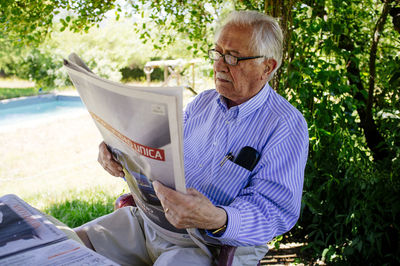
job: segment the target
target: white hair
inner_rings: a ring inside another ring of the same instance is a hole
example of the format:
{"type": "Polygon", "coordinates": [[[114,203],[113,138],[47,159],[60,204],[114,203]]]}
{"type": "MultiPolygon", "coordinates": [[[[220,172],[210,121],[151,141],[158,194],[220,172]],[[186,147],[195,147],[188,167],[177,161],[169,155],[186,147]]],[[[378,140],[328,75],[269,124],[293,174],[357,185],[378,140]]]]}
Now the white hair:
{"type": "MultiPolygon", "coordinates": [[[[282,31],[277,21],[272,17],[256,11],[232,11],[223,22],[221,27],[216,32],[214,39],[217,41],[223,29],[229,25],[235,25],[243,27],[247,26],[251,26],[253,31],[251,41],[250,39],[251,46],[250,46],[255,55],[264,55],[265,57],[272,58],[277,62],[277,66],[271,74],[270,80],[276,71],[280,66],[282,61],[283,39],[282,31]]],[[[259,60],[260,64],[263,60],[262,58],[259,60]]]]}

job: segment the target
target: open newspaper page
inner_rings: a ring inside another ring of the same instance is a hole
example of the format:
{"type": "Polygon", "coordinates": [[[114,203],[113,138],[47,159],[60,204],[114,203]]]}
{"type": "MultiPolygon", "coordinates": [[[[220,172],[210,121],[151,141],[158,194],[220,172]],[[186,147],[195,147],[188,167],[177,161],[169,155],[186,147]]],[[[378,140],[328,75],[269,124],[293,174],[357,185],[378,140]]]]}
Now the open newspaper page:
{"type": "Polygon", "coordinates": [[[0,260],[0,265],[39,265],[43,266],[58,265],[67,265],[71,266],[74,265],[78,266],[83,265],[106,265],[110,266],[113,265],[117,266],[118,264],[91,250],[73,240],[67,240],[47,246],[17,254],[0,260]]]}
{"type": "Polygon", "coordinates": [[[9,194],[0,198],[0,258],[6,257],[21,251],[30,249],[34,247],[41,246],[54,242],[61,241],[67,239],[66,235],[52,224],[44,215],[37,211],[15,195],[9,194]]]}
{"type": "Polygon", "coordinates": [[[46,218],[44,214],[38,211],[22,200],[15,195],[9,194],[0,198],[0,265],[119,265],[98,254],[75,241],[67,239],[66,235],[46,218]]]}
{"type": "Polygon", "coordinates": [[[68,60],[64,60],[64,64],[73,83],[77,89],[82,99],[106,143],[116,159],[123,165],[126,179],[136,203],[141,210],[152,222],[164,229],[178,233],[186,233],[186,231],[177,229],[169,223],[165,217],[163,209],[156,195],[151,182],[157,180],[171,188],[184,193],[186,192],[183,167],[182,128],[182,87],[134,87],[106,80],[95,75],[90,70],[77,55],[71,54],[68,60]]]}

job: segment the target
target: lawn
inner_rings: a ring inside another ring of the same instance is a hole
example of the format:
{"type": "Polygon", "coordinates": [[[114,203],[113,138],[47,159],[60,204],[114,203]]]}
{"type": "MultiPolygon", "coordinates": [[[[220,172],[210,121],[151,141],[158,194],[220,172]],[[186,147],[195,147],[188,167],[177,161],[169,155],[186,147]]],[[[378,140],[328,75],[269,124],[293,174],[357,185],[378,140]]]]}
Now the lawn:
{"type": "Polygon", "coordinates": [[[66,117],[50,122],[4,132],[0,131],[0,185],[0,195],[11,193],[16,194],[33,206],[44,212],[54,216],[71,227],[75,227],[96,217],[103,215],[112,211],[113,202],[119,195],[128,191],[127,186],[123,180],[111,176],[103,170],[97,162],[97,150],[101,137],[89,115],[87,114],[76,117],[66,117]]]}
{"type": "Polygon", "coordinates": [[[38,93],[38,89],[34,88],[35,87],[21,88],[1,88],[0,86],[0,100],[18,97],[25,96],[37,95],[38,93]]]}
{"type": "MultiPolygon", "coordinates": [[[[40,88],[33,82],[17,79],[19,78],[0,78],[0,100],[28,96],[33,96],[54,91],[53,89],[45,88],[40,88]]],[[[64,87],[60,88],[57,88],[57,91],[64,90],[71,90],[71,87],[64,87]]]]}

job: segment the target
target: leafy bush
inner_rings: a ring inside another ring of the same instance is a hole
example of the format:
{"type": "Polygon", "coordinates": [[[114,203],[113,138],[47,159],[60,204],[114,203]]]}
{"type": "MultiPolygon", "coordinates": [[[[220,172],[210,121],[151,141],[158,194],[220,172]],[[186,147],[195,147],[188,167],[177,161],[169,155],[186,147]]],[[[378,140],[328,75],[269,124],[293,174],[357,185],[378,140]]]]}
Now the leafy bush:
{"type": "Polygon", "coordinates": [[[398,56],[385,56],[393,53],[393,47],[395,32],[385,28],[384,32],[386,38],[382,40],[382,54],[377,57],[377,72],[374,78],[376,89],[372,95],[368,94],[370,55],[371,14],[375,15],[372,21],[377,21],[380,14],[374,6],[363,4],[362,8],[356,3],[333,1],[326,1],[319,6],[298,5],[293,19],[294,29],[292,36],[293,46],[292,57],[285,67],[289,70],[281,82],[282,93],[304,114],[309,126],[310,144],[309,158],[306,169],[301,216],[296,228],[292,233],[296,238],[308,242],[304,252],[311,252],[315,258],[322,258],[325,262],[352,265],[387,265],[400,263],[400,162],[399,158],[400,136],[398,105],[398,79],[393,78],[400,64],[398,56]],[[374,148],[367,131],[375,126],[376,132],[384,139],[374,148]],[[370,128],[365,127],[365,114],[368,110],[372,114],[370,128]],[[380,147],[385,147],[385,156],[379,156],[380,147]],[[367,110],[367,99],[374,103],[367,110]],[[350,44],[345,42],[346,38],[351,40],[350,44]]]}
{"type": "Polygon", "coordinates": [[[354,265],[363,265],[368,264],[372,265],[393,264],[400,262],[400,244],[399,240],[400,226],[400,205],[400,194],[399,183],[388,179],[384,176],[378,174],[374,177],[369,176],[349,177],[344,176],[340,177],[327,176],[323,178],[314,175],[319,171],[313,172],[308,168],[304,194],[302,215],[299,224],[302,229],[301,234],[305,236],[308,243],[307,248],[313,250],[318,257],[322,254],[322,258],[328,262],[345,262],[354,265]]]}
{"type": "Polygon", "coordinates": [[[42,88],[45,90],[50,90],[56,87],[69,85],[71,84],[67,76],[66,72],[62,69],[63,65],[63,58],[57,49],[50,48],[46,46],[41,47],[13,49],[9,50],[7,54],[0,54],[2,61],[0,64],[0,68],[9,76],[15,76],[19,78],[28,80],[35,81],[37,89],[42,88]]]}
{"type": "Polygon", "coordinates": [[[23,79],[34,80],[38,87],[50,88],[54,88],[58,85],[65,85],[70,84],[65,79],[66,77],[59,72],[63,65],[63,62],[56,53],[52,53],[50,50],[34,48],[24,57],[23,57],[21,62],[15,70],[15,75],[23,79]]]}
{"type": "MultiPolygon", "coordinates": [[[[134,81],[132,80],[139,81],[145,81],[146,79],[146,75],[143,69],[143,68],[136,67],[130,68],[132,67],[125,67],[120,70],[120,71],[122,75],[122,81],[134,81]]],[[[151,81],[164,81],[164,74],[163,70],[159,68],[155,68],[151,74],[150,73],[151,81]]]]}

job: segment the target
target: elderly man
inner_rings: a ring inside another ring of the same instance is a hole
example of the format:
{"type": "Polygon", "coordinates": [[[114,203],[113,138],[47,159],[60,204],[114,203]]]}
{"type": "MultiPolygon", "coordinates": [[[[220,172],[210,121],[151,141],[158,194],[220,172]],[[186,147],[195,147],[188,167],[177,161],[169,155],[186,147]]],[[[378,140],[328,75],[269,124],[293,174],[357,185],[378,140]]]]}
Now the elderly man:
{"type": "MultiPolygon", "coordinates": [[[[162,204],[167,220],[177,228],[202,228],[207,235],[218,240],[223,244],[238,246],[233,265],[255,265],[267,252],[266,243],[278,235],[285,233],[293,227],[299,216],[305,164],[307,159],[308,145],[307,125],[301,113],[275,92],[267,83],[281,64],[282,50],[282,33],[276,21],[267,15],[252,11],[232,12],[216,35],[215,47],[209,51],[209,58],[214,61],[214,77],[216,89],[203,92],[190,103],[184,112],[184,153],[185,175],[188,192],[184,194],[172,190],[158,182],[153,183],[156,193],[162,204]],[[250,163],[247,167],[235,160],[244,146],[250,154],[244,163],[250,163]]],[[[213,260],[189,238],[185,241],[174,239],[151,225],[136,208],[124,208],[76,229],[77,233],[87,245],[92,247],[98,252],[122,264],[141,265],[211,265],[213,260]]],[[[123,176],[121,165],[113,159],[103,142],[100,146],[99,162],[113,176],[123,176]]]]}

